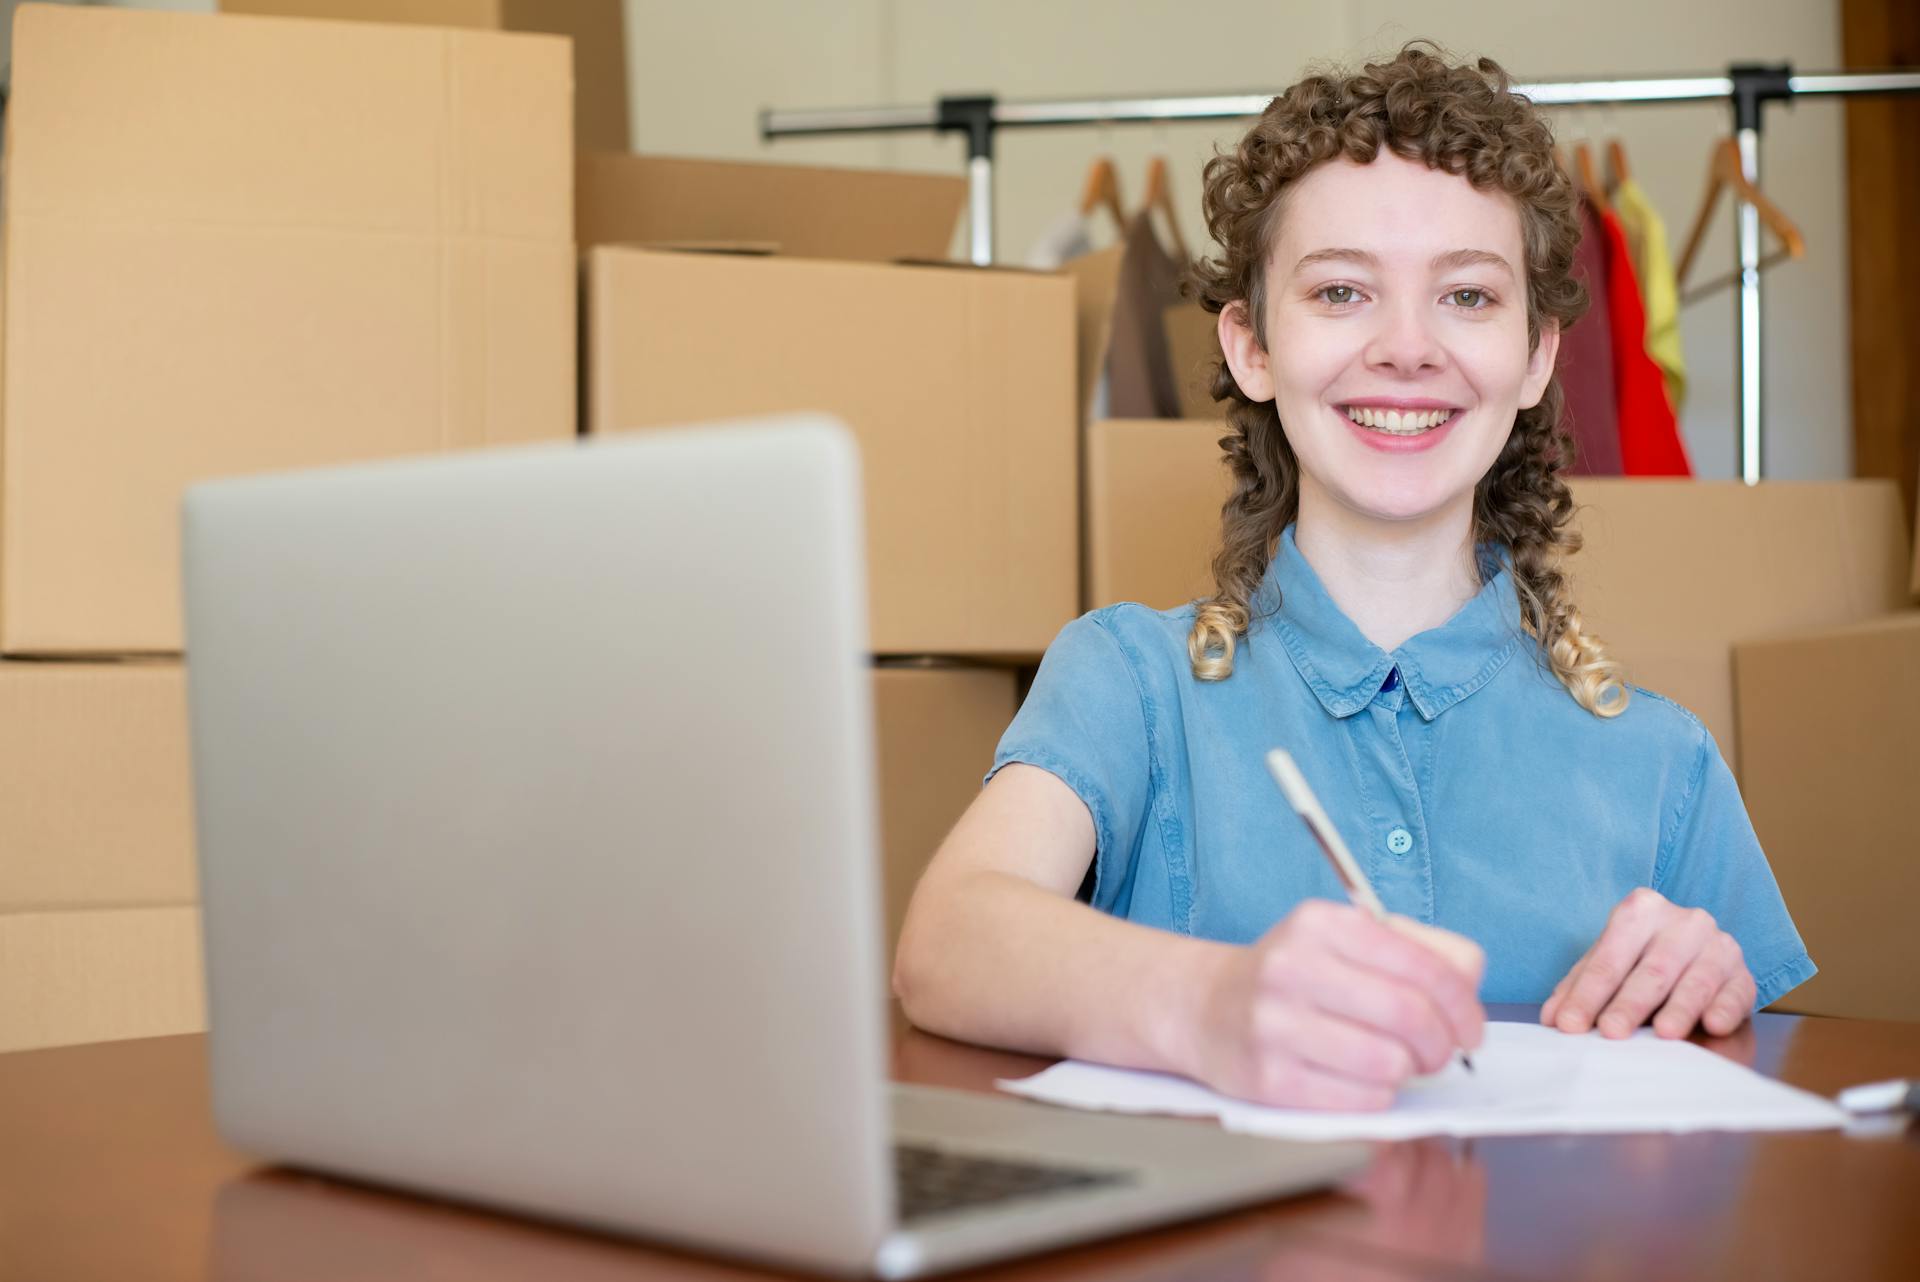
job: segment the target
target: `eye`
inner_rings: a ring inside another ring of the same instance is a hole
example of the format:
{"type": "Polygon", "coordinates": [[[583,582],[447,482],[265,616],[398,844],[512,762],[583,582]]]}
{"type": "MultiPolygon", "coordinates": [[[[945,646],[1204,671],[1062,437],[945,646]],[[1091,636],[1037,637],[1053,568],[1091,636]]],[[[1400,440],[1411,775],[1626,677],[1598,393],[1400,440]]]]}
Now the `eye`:
{"type": "Polygon", "coordinates": [[[1330,284],[1322,287],[1315,291],[1316,296],[1331,304],[1342,305],[1356,301],[1359,295],[1356,287],[1344,284],[1330,284]]]}
{"type": "Polygon", "coordinates": [[[1479,310],[1492,302],[1485,290],[1467,287],[1450,291],[1448,297],[1452,304],[1466,310],[1479,310]]]}

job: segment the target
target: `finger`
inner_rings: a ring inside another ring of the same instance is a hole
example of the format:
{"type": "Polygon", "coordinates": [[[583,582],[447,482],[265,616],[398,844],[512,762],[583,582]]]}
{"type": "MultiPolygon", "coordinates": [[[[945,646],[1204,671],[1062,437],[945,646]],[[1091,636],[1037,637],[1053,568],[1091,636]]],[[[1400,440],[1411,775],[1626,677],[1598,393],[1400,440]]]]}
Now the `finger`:
{"type": "Polygon", "coordinates": [[[1749,1018],[1757,995],[1756,986],[1742,959],[1735,975],[1726,983],[1710,1003],[1701,1018],[1701,1024],[1712,1036],[1727,1036],[1738,1030],[1749,1018]]]}
{"type": "Polygon", "coordinates": [[[1421,1070],[1414,1051],[1398,1037],[1316,1008],[1305,1011],[1296,1018],[1294,1054],[1314,1067],[1348,1080],[1395,1089],[1421,1070]]]}
{"type": "Polygon", "coordinates": [[[1556,1011],[1569,985],[1573,972],[1569,972],[1569,976],[1564,976],[1555,986],[1542,1006],[1539,1017],[1542,1024],[1552,1025],[1556,1011]]]}
{"type": "Polygon", "coordinates": [[[1405,1047],[1419,1072],[1434,1072],[1445,1066],[1460,1042],[1448,1019],[1433,997],[1413,982],[1362,967],[1341,958],[1330,958],[1327,966],[1305,979],[1306,995],[1316,1009],[1328,1015],[1364,1027],[1405,1047]]]}
{"type": "Polygon", "coordinates": [[[1568,991],[1591,955],[1593,949],[1589,947],[1555,986],[1548,999],[1543,1005],[1541,1013],[1541,1022],[1550,1026],[1554,1023],[1554,1018],[1568,991]]]}
{"type": "Polygon", "coordinates": [[[1636,890],[1615,908],[1557,1012],[1556,1025],[1565,1032],[1585,1033],[1628,975],[1659,924],[1665,900],[1652,891],[1636,890]]]}
{"type": "Polygon", "coordinates": [[[1658,1036],[1671,1039],[1687,1037],[1699,1023],[1707,1008],[1731,979],[1724,956],[1715,950],[1695,959],[1682,974],[1652,1022],[1658,1036]]]}
{"type": "Polygon", "coordinates": [[[1666,922],[1655,931],[1638,960],[1596,1022],[1605,1036],[1622,1039],[1638,1028],[1671,996],[1679,980],[1696,961],[1703,961],[1713,974],[1702,981],[1715,992],[1726,976],[1720,959],[1711,946],[1718,932],[1711,915],[1698,908],[1665,913],[1666,922]]]}
{"type": "Polygon", "coordinates": [[[1475,986],[1463,972],[1432,949],[1409,938],[1394,929],[1362,916],[1359,923],[1362,928],[1332,931],[1328,941],[1335,955],[1358,967],[1410,984],[1437,1008],[1449,1033],[1448,1047],[1477,1047],[1482,1040],[1485,1016],[1475,986]]]}
{"type": "Polygon", "coordinates": [[[1258,1096],[1253,1102],[1271,1106],[1335,1111],[1378,1112],[1391,1106],[1395,1093],[1391,1087],[1355,1081],[1328,1072],[1304,1061],[1291,1058],[1262,1075],[1258,1096]]]}

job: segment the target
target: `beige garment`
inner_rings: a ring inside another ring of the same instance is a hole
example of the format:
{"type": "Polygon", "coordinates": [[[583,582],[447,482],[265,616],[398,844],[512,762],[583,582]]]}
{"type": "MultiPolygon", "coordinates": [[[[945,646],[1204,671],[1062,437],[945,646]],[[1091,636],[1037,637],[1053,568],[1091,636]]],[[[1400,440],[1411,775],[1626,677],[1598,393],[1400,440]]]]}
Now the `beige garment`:
{"type": "Polygon", "coordinates": [[[1164,315],[1168,307],[1180,302],[1181,267],[1160,244],[1147,213],[1138,214],[1128,223],[1107,356],[1108,400],[1104,417],[1124,419],[1180,418],[1181,403],[1168,346],[1164,315]]]}

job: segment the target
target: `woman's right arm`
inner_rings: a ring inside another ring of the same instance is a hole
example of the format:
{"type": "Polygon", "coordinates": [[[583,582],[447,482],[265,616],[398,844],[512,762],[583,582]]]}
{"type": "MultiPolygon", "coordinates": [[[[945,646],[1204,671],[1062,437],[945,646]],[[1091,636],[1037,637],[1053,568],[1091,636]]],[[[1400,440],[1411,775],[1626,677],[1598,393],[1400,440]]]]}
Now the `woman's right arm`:
{"type": "Polygon", "coordinates": [[[940,846],[911,898],[895,961],[893,987],[909,1019],[921,1028],[960,1040],[1132,1067],[1163,1068],[1186,1061],[1193,1000],[1232,950],[1230,946],[1157,931],[1107,915],[1074,898],[1095,855],[1094,825],[1086,805],[1058,776],[1017,762],[996,773],[940,846]]]}
{"type": "Polygon", "coordinates": [[[1251,947],[1202,940],[1119,920],[1074,899],[1095,854],[1095,829],[1085,803],[1059,777],[1017,762],[995,774],[938,850],[912,897],[895,962],[894,990],[914,1024],[949,1037],[1036,1053],[1180,1073],[1239,1097],[1275,1104],[1339,1108],[1384,1107],[1408,1076],[1441,1068],[1456,1046],[1477,1046],[1484,1016],[1477,1000],[1478,950],[1454,936],[1473,957],[1465,966],[1343,904],[1303,903],[1251,947]]]}

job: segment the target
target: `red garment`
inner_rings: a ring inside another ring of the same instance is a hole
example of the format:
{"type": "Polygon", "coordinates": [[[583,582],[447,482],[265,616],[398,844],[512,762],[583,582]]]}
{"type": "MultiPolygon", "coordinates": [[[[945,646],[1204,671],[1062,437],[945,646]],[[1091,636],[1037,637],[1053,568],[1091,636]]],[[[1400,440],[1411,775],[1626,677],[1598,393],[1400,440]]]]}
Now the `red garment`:
{"type": "Polygon", "coordinates": [[[1689,476],[1693,475],[1661,370],[1645,348],[1645,311],[1623,227],[1612,210],[1603,210],[1607,267],[1606,284],[1613,341],[1615,378],[1622,465],[1627,476],[1689,476]]]}
{"type": "Polygon", "coordinates": [[[1605,231],[1593,207],[1582,199],[1579,210],[1581,230],[1573,273],[1586,288],[1590,303],[1586,313],[1562,333],[1555,369],[1564,396],[1563,420],[1572,438],[1573,456],[1568,475],[1623,476],[1612,330],[1606,285],[1608,275],[1605,231]]]}

